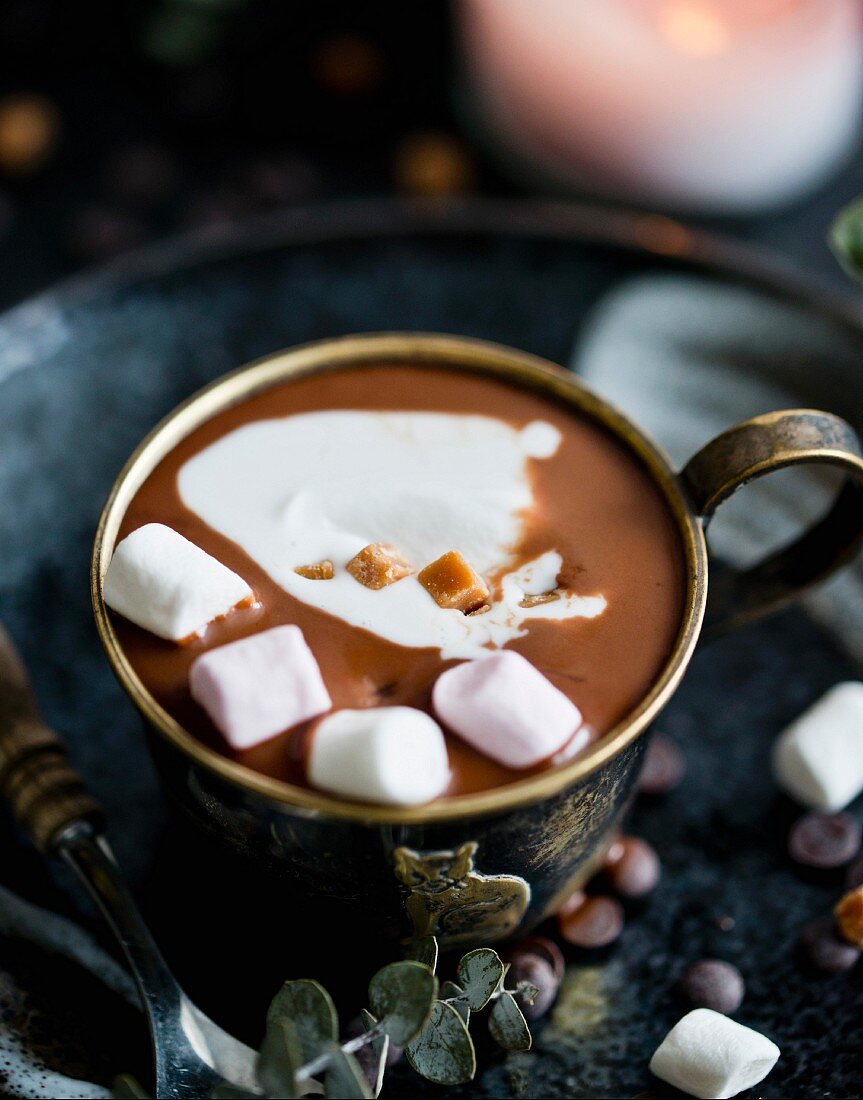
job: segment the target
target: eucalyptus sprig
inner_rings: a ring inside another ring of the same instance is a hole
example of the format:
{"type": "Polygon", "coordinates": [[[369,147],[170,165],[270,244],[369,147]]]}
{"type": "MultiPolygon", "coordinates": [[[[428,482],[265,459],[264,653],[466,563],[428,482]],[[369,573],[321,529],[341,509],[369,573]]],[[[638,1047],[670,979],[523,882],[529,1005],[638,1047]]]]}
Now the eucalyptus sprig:
{"type": "Polygon", "coordinates": [[[507,990],[505,983],[508,967],[492,948],[475,949],[462,957],[457,968],[458,981],[439,984],[436,974],[439,945],[432,936],[412,944],[406,960],[389,964],[372,976],[368,989],[369,1009],[363,1012],[364,1033],[340,1044],[337,1015],[331,996],[317,982],[305,980],[287,982],[274,998],[268,1013],[267,1031],[258,1060],[258,1091],[244,1094],[224,1087],[215,1094],[221,1097],[260,1096],[300,1097],[313,1091],[348,1100],[370,1100],[380,1093],[390,1044],[404,1048],[408,1062],[422,1077],[440,1084],[457,1085],[473,1079],[476,1068],[476,1054],[469,1030],[472,1015],[490,1007],[488,1022],[491,1037],[506,1050],[529,1050],[531,1033],[514,995],[531,1002],[538,991],[527,982],[507,990]],[[364,1050],[365,1073],[356,1057],[364,1050]]]}
{"type": "MultiPolygon", "coordinates": [[[[492,1038],[508,1052],[530,1049],[532,1036],[515,996],[531,1004],[539,991],[528,982],[519,982],[514,989],[505,987],[509,968],[491,947],[470,951],[457,963],[456,980],[439,983],[437,975],[438,945],[433,936],[412,943],[405,960],[387,964],[372,977],[368,989],[369,1008],[362,1012],[363,1033],[344,1042],[339,1041],[338,1015],[331,996],[318,982],[306,979],[285,982],[268,1008],[265,1036],[258,1055],[256,1088],[249,1092],[224,1082],[211,1094],[218,1100],[251,1100],[255,1098],[297,1098],[313,1094],[352,1100],[371,1100],[380,1094],[390,1045],[403,1047],[410,1066],[423,1077],[438,1084],[457,1085],[473,1079],[476,1069],[476,1055],[469,1028],[474,1016],[488,1009],[488,1029],[492,1038]]],[[[130,1079],[115,1082],[115,1096],[145,1096],[130,1090],[130,1079]]]]}

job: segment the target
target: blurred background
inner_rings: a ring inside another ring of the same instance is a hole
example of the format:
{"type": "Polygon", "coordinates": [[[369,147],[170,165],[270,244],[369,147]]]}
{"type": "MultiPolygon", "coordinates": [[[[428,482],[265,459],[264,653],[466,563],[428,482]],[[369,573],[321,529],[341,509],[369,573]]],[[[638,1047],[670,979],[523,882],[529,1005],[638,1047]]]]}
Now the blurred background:
{"type": "Polygon", "coordinates": [[[835,210],[863,190],[863,158],[859,149],[863,46],[859,0],[466,0],[397,4],[290,0],[126,0],[122,3],[3,0],[0,9],[0,306],[8,306],[58,278],[168,234],[231,222],[257,212],[327,200],[391,194],[445,198],[466,194],[584,197],[666,210],[773,245],[829,278],[842,279],[823,241],[835,210]]]}

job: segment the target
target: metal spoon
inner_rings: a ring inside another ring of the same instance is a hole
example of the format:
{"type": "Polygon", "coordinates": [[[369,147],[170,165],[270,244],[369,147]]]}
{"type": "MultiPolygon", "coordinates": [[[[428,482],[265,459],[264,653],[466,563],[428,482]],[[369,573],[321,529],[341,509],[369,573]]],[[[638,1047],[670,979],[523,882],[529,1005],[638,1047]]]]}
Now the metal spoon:
{"type": "Polygon", "coordinates": [[[214,1084],[223,1079],[245,1090],[254,1087],[256,1053],[220,1028],[193,1004],[174,979],[133,901],[103,832],[103,813],[70,765],[60,738],[42,721],[22,661],[6,631],[0,625],[0,794],[42,855],[60,857],[73,868],[99,906],[121,946],[137,984],[150,1030],[154,1062],[155,1096],[162,1100],[187,1100],[209,1096],[214,1084]]]}

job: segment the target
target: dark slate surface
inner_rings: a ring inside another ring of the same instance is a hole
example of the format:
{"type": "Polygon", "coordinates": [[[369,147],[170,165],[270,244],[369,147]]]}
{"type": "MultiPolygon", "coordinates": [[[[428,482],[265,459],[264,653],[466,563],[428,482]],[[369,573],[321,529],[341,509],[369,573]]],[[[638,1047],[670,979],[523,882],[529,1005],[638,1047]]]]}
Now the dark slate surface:
{"type": "MultiPolygon", "coordinates": [[[[486,210],[482,230],[370,236],[342,237],[340,219],[329,215],[281,219],[234,237],[163,250],[61,288],[0,319],[0,615],[23,648],[48,716],[68,738],[77,764],[108,811],[115,848],[167,955],[194,997],[223,1022],[254,1041],[267,997],[285,976],[316,976],[338,989],[345,1015],[356,1009],[379,949],[341,914],[319,913],[198,840],[171,817],[159,794],[136,717],[107,669],[91,622],[87,584],[89,549],[99,507],[122,460],[155,419],[204,382],[243,361],[292,343],[354,331],[421,329],[477,334],[566,362],[577,330],[603,292],[621,279],[667,261],[612,247],[497,231],[486,210]]],[[[782,725],[833,682],[855,673],[799,610],[731,636],[700,652],[661,724],[687,752],[688,779],[674,796],[637,805],[632,828],[655,843],[665,862],[664,881],[650,903],[634,910],[621,944],[601,956],[575,955],[559,1008],[537,1031],[534,1051],[505,1058],[482,1046],[478,1081],[447,1095],[469,1097],[626,1097],[654,1087],[645,1066],[655,1045],[681,1012],[671,987],[688,962],[710,953],[738,964],[749,986],[739,1019],[768,1033],[783,1049],[781,1064],[753,1096],[843,1097],[857,1094],[863,1029],[861,974],[821,980],[803,973],[791,948],[800,923],[830,908],[842,876],[805,877],[784,855],[785,834],[795,812],[769,782],[769,742],[782,725]]],[[[64,874],[50,871],[2,825],[2,881],[32,899],[98,924],[64,874]]],[[[393,1097],[444,1094],[398,1069],[384,1094],[393,1097]]],[[[620,221],[591,225],[591,235],[620,230],[620,221]]]]}

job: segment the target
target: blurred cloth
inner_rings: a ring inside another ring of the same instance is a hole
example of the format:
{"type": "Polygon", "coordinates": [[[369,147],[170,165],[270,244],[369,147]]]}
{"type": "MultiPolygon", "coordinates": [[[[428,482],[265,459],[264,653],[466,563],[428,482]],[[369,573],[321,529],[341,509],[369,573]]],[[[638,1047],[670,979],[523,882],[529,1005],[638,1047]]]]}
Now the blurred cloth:
{"type": "MultiPolygon", "coordinates": [[[[863,433],[863,346],[822,316],[752,291],[685,274],[638,276],[604,298],[577,341],[571,366],[593,389],[624,411],[663,448],[678,469],[703,445],[728,426],[753,415],[782,408],[815,407],[841,414],[863,433]]],[[[757,560],[767,550],[788,541],[822,511],[839,478],[825,468],[800,468],[767,476],[746,487],[720,508],[710,527],[710,548],[736,566],[757,560]]],[[[863,665],[863,560],[858,560],[804,598],[806,608],[852,658],[863,665]]]]}
{"type": "Polygon", "coordinates": [[[99,1098],[112,1096],[108,1087],[91,1083],[93,1078],[109,1082],[120,1072],[137,1069],[146,1046],[146,1031],[133,981],[126,971],[75,923],[27,902],[0,886],[0,1096],[22,1098],[99,1098]]]}

